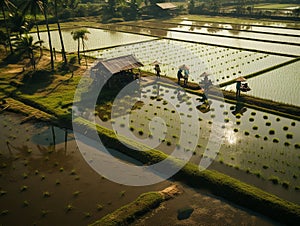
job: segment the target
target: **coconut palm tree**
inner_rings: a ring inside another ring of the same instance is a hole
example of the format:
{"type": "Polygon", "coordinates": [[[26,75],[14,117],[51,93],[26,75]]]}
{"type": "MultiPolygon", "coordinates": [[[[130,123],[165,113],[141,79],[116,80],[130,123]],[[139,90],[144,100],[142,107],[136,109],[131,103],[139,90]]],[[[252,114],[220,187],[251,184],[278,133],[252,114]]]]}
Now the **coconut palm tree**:
{"type": "Polygon", "coordinates": [[[16,47],[16,51],[23,55],[25,54],[25,57],[30,59],[30,62],[34,71],[36,68],[35,54],[35,50],[41,49],[41,44],[43,41],[41,40],[34,42],[32,36],[30,36],[26,33],[27,34],[23,35],[16,39],[14,46],[16,47]]]}
{"type": "Polygon", "coordinates": [[[8,18],[9,20],[10,33],[16,33],[18,37],[25,33],[28,33],[29,29],[30,31],[30,26],[28,22],[24,16],[19,11],[15,11],[12,13],[10,13],[8,18]]]}
{"type": "Polygon", "coordinates": [[[10,11],[12,9],[16,9],[16,8],[14,4],[8,0],[0,0],[0,5],[1,9],[5,24],[6,32],[9,38],[9,42],[10,52],[13,53],[12,42],[11,44],[10,35],[10,30],[9,32],[7,21],[5,12],[6,10],[10,11]]]}
{"type": "Polygon", "coordinates": [[[37,23],[37,15],[40,13],[42,13],[43,5],[42,1],[40,0],[26,0],[25,3],[26,4],[22,3],[23,8],[22,11],[23,15],[24,15],[28,12],[32,15],[34,16],[34,22],[36,27],[38,39],[39,41],[41,40],[39,31],[39,27],[37,23]]]}
{"type": "Polygon", "coordinates": [[[73,37],[73,38],[76,42],[77,39],[78,45],[78,62],[80,65],[80,39],[82,43],[83,52],[85,48],[85,42],[83,41],[87,39],[87,35],[85,34],[90,33],[87,29],[79,29],[81,30],[72,31],[71,33],[73,37]]]}

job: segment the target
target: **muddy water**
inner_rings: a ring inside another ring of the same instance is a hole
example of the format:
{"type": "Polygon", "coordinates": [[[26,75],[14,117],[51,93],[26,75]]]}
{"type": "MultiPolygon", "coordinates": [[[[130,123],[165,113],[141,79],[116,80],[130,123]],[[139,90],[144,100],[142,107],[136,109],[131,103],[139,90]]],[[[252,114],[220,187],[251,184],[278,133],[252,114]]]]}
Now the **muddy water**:
{"type": "MultiPolygon", "coordinates": [[[[5,113],[0,115],[0,135],[1,139],[0,170],[0,209],[1,213],[0,220],[2,225],[87,225],[118,208],[134,200],[139,194],[149,191],[161,190],[175,182],[165,181],[155,185],[140,187],[131,187],[113,183],[96,173],[88,166],[79,153],[72,132],[68,131],[65,139],[66,131],[58,128],[41,123],[27,123],[20,125],[23,116],[5,113]]],[[[151,218],[147,217],[145,221],[139,222],[135,225],[161,225],[161,214],[171,223],[176,217],[176,209],[180,208],[185,204],[191,204],[196,209],[191,219],[198,224],[205,223],[216,224],[228,218],[234,224],[239,224],[241,219],[245,222],[251,222],[255,225],[275,225],[276,223],[254,213],[226,202],[215,197],[211,197],[202,192],[179,185],[184,195],[176,198],[156,211],[152,213],[151,218]],[[211,211],[211,207],[218,208],[218,218],[211,214],[199,215],[199,202],[202,208],[211,211]]],[[[122,160],[132,164],[130,159],[122,160]]]]}
{"type": "Polygon", "coordinates": [[[132,225],[141,226],[151,225],[162,226],[168,225],[181,226],[196,226],[201,225],[205,226],[216,225],[247,225],[252,226],[257,225],[261,226],[280,225],[280,224],[268,220],[251,212],[247,212],[242,209],[237,209],[234,205],[216,197],[197,192],[197,190],[185,187],[183,187],[184,191],[181,195],[169,201],[164,203],[157,209],[148,214],[142,219],[132,225]],[[185,219],[181,219],[178,213],[181,209],[189,208],[193,210],[189,218],[185,219]],[[211,220],[213,218],[213,223],[211,220]]]}
{"type": "Polygon", "coordinates": [[[5,114],[1,114],[0,134],[1,138],[0,173],[0,188],[1,192],[0,201],[0,222],[4,225],[87,225],[127,203],[133,201],[139,194],[149,191],[161,190],[168,186],[171,182],[167,181],[152,186],[142,187],[133,187],[125,186],[111,182],[93,171],[86,163],[83,159],[78,149],[72,133],[68,131],[67,142],[65,145],[65,131],[54,127],[55,138],[53,140],[52,127],[41,123],[27,123],[19,125],[23,117],[18,115],[5,114]]]}
{"type": "MultiPolygon", "coordinates": [[[[150,37],[139,35],[130,34],[122,32],[107,31],[99,29],[88,28],[86,29],[91,33],[87,33],[87,38],[85,41],[85,50],[101,48],[118,45],[121,43],[123,44],[134,43],[140,41],[144,41],[148,40],[155,39],[150,37]]],[[[77,41],[73,40],[71,32],[76,30],[62,30],[62,36],[63,34],[65,48],[67,52],[73,52],[77,51],[77,41]]],[[[57,51],[61,51],[61,46],[58,31],[51,31],[52,45],[57,51]]],[[[47,32],[40,32],[41,39],[45,42],[43,44],[47,49],[49,45],[48,42],[47,32]]],[[[37,34],[35,33],[30,34],[37,40],[37,34]]],[[[82,50],[82,45],[79,49],[82,50]]]]}
{"type": "MultiPolygon", "coordinates": [[[[299,122],[285,118],[244,107],[242,103],[238,105],[233,105],[211,99],[210,111],[202,112],[195,109],[193,105],[187,105],[188,101],[199,105],[198,96],[187,94],[178,95],[178,90],[158,84],[142,86],[140,101],[144,102],[140,108],[130,112],[130,114],[124,113],[113,118],[113,125],[118,133],[157,149],[169,155],[181,150],[185,154],[182,158],[189,157],[190,161],[197,165],[204,159],[211,158],[216,163],[211,165],[209,169],[215,169],[247,183],[251,184],[280,197],[296,203],[300,203],[299,194],[299,155],[297,147],[300,142],[299,122]],[[215,134],[223,138],[218,141],[223,145],[218,146],[207,146],[211,140],[212,144],[218,139],[210,139],[215,134]],[[271,178],[278,178],[278,184],[272,184],[271,178]],[[196,141],[196,146],[193,146],[195,135],[199,135],[196,141]],[[289,183],[287,189],[282,186],[283,182],[289,183]],[[212,133],[212,125],[216,125],[216,131],[212,133]],[[193,118],[194,110],[198,116],[193,118]],[[218,114],[222,114],[220,118],[216,119],[218,114]]],[[[116,104],[116,112],[127,111],[123,106],[116,104]]],[[[126,97],[121,101],[131,103],[126,97]]],[[[103,126],[109,126],[109,122],[105,122],[103,126]]]]}

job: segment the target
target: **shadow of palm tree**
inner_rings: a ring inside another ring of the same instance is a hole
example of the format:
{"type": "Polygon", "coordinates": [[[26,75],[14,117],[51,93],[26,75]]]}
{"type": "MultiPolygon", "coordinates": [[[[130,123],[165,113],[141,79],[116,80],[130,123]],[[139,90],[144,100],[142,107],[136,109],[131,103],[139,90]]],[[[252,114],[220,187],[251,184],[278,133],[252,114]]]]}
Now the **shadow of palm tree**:
{"type": "Polygon", "coordinates": [[[20,86],[18,90],[26,94],[33,94],[37,92],[39,90],[43,90],[53,82],[54,78],[53,74],[51,71],[45,70],[39,70],[35,71],[30,71],[24,75],[21,81],[24,84],[20,85],[20,86]]]}

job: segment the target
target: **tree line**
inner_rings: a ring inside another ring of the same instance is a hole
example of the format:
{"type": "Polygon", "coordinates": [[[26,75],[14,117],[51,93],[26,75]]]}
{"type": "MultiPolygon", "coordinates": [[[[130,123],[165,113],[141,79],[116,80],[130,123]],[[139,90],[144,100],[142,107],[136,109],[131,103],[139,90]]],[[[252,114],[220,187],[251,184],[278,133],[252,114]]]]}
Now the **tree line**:
{"type": "Polygon", "coordinates": [[[223,15],[227,14],[237,16],[258,16],[265,17],[276,16],[289,17],[287,16],[299,17],[300,11],[300,7],[293,9],[289,10],[285,9],[270,9],[266,8],[260,9],[256,7],[259,4],[300,4],[300,0],[268,0],[264,1],[260,0],[209,0],[205,1],[201,0],[190,0],[188,5],[188,9],[189,13],[194,14],[204,14],[223,15]]]}
{"type": "MultiPolygon", "coordinates": [[[[5,32],[0,29],[0,42],[5,48],[5,50],[9,49],[9,56],[24,56],[29,59],[34,71],[36,68],[36,53],[38,49],[41,57],[42,55],[42,44],[45,40],[41,40],[40,33],[38,16],[42,16],[47,29],[50,57],[51,70],[54,71],[54,50],[52,46],[51,34],[49,26],[49,16],[50,14],[57,27],[60,39],[62,57],[64,66],[68,66],[68,60],[66,54],[65,47],[60,25],[60,20],[58,16],[58,11],[63,1],[52,0],[54,1],[42,0],[27,0],[14,2],[9,0],[0,0],[0,5],[5,28],[5,32]],[[35,26],[36,28],[38,40],[34,41],[33,37],[28,32],[35,26]],[[32,16],[33,20],[29,21],[28,16],[32,16]]],[[[83,41],[87,38],[86,34],[89,33],[87,29],[80,29],[71,33],[74,40],[77,40],[78,44],[78,62],[80,65],[80,60],[79,47],[81,42],[84,50],[85,42],[83,41]]],[[[71,1],[73,5],[76,1],[71,1]]]]}

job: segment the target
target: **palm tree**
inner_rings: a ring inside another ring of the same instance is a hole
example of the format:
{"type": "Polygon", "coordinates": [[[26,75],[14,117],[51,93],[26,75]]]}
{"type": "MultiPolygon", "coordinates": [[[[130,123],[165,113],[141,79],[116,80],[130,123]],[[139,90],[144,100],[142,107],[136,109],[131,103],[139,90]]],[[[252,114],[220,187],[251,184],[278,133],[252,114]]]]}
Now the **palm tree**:
{"type": "Polygon", "coordinates": [[[9,42],[10,52],[13,53],[12,42],[11,44],[10,35],[10,31],[9,31],[6,17],[5,10],[11,10],[13,8],[15,9],[16,8],[14,4],[8,0],[0,0],[0,5],[1,9],[5,24],[6,32],[9,38],[9,42]]]}
{"type": "Polygon", "coordinates": [[[83,41],[87,39],[87,35],[85,34],[90,33],[87,29],[79,29],[81,30],[72,31],[71,33],[73,37],[73,39],[78,41],[78,62],[80,65],[80,39],[82,43],[83,50],[84,52],[85,46],[85,42],[83,41]]]}
{"type": "Polygon", "coordinates": [[[40,38],[39,27],[37,23],[37,18],[36,18],[38,13],[41,13],[43,8],[43,4],[41,0],[26,0],[25,3],[22,4],[23,6],[22,12],[24,16],[25,15],[27,11],[28,12],[32,15],[34,16],[34,22],[36,27],[38,39],[39,41],[41,40],[40,38]]]}
{"type": "Polygon", "coordinates": [[[26,54],[26,58],[30,58],[30,62],[34,70],[36,69],[36,64],[35,57],[34,52],[35,54],[35,50],[41,49],[41,43],[44,41],[40,40],[35,42],[33,41],[33,37],[28,35],[29,34],[26,34],[21,36],[15,41],[14,45],[16,48],[16,49],[21,55],[26,54]]]}
{"type": "Polygon", "coordinates": [[[23,14],[18,11],[16,11],[14,12],[9,14],[9,22],[10,32],[13,33],[17,33],[17,36],[20,36],[25,33],[29,33],[28,32],[30,29],[29,23],[23,15],[23,14]]]}
{"type": "Polygon", "coordinates": [[[58,28],[60,39],[61,43],[62,53],[63,59],[65,64],[67,64],[67,60],[64,44],[62,34],[59,21],[57,10],[57,0],[54,0],[54,8],[56,20],[58,28]]]}

